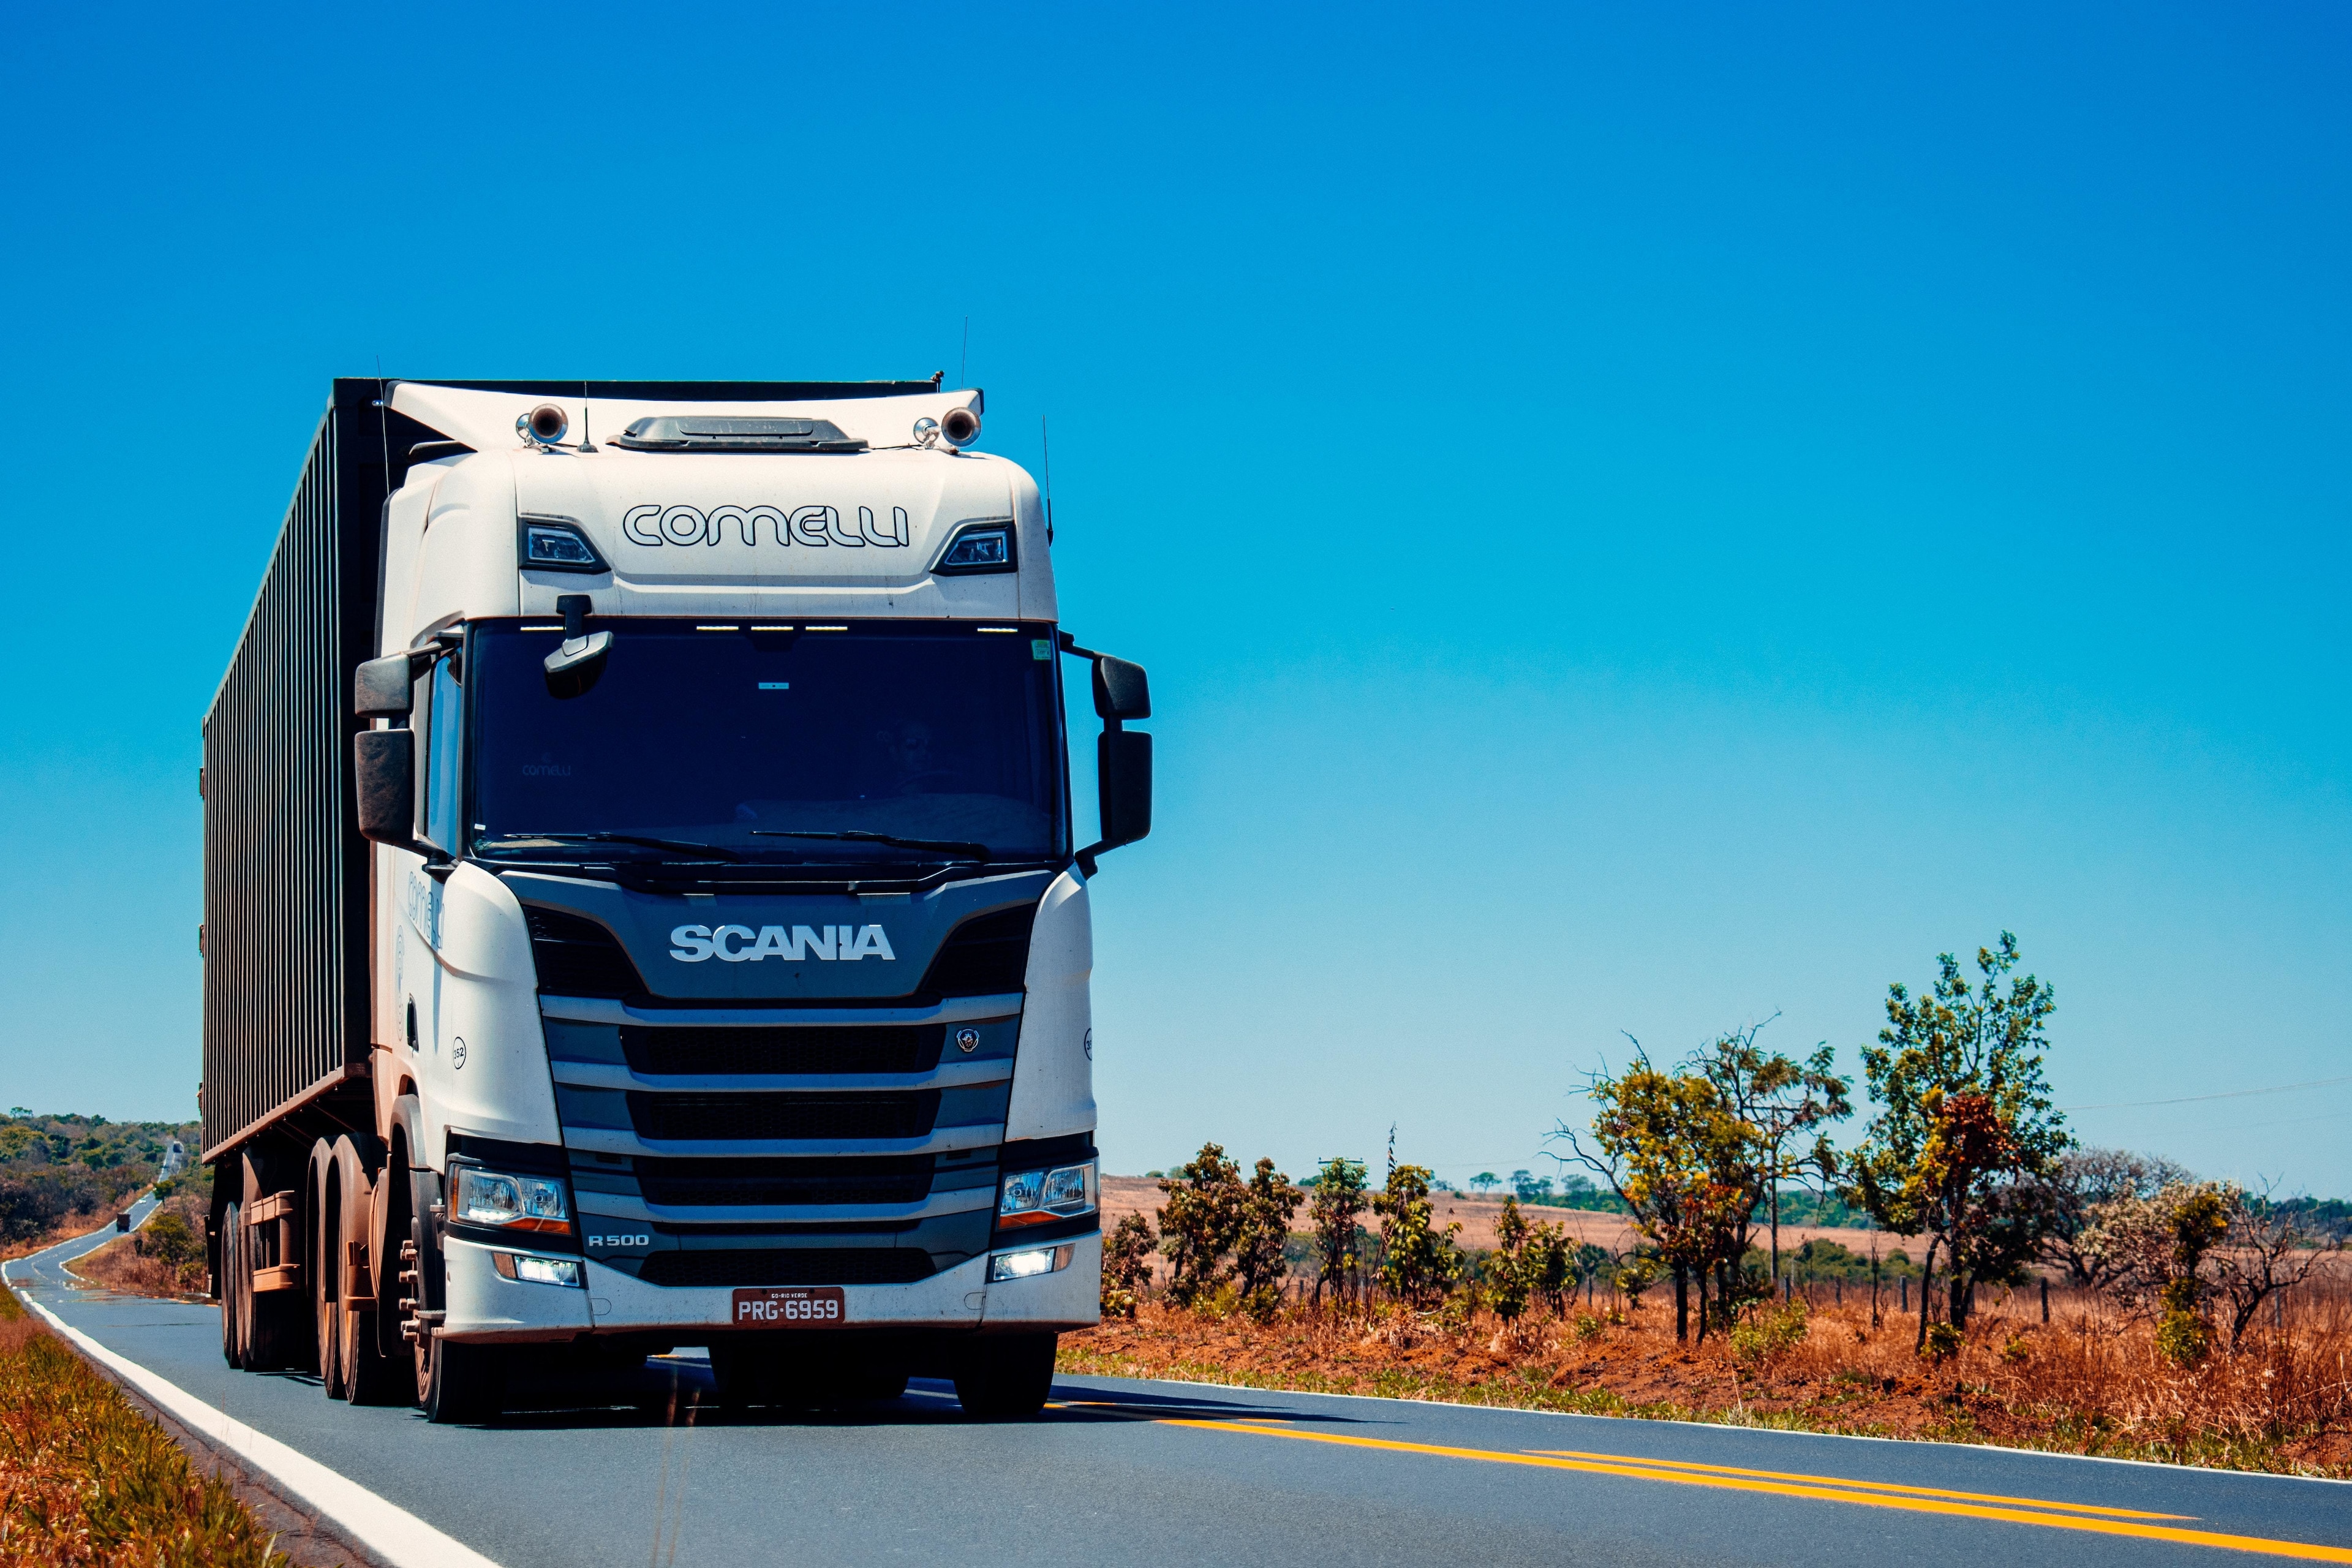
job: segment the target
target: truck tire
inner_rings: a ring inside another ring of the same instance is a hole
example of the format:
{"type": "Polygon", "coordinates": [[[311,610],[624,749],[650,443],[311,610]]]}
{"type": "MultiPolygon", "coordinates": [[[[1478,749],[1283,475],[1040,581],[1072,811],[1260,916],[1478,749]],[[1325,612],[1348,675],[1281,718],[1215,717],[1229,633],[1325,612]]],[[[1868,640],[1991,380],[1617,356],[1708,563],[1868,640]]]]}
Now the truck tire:
{"type": "Polygon", "coordinates": [[[504,1409],[506,1358],[499,1347],[435,1341],[430,1353],[427,1384],[423,1403],[427,1419],[434,1424],[480,1424],[493,1421],[504,1409]]]}
{"type": "Polygon", "coordinates": [[[972,1342],[959,1359],[953,1380],[960,1403],[968,1416],[980,1420],[1025,1419],[1039,1414],[1050,1394],[1058,1338],[1055,1333],[984,1335],[972,1342]]]}
{"type": "Polygon", "coordinates": [[[232,1201],[222,1209],[217,1246],[216,1298],[220,1306],[223,1355],[226,1363],[232,1370],[243,1367],[244,1347],[240,1331],[241,1313],[236,1287],[243,1254],[241,1239],[241,1205],[232,1201]]]}
{"type": "MultiPolygon", "coordinates": [[[[309,1293],[299,1289],[255,1290],[256,1258],[252,1235],[241,1226],[237,1234],[239,1259],[236,1279],[239,1300],[239,1326],[245,1370],[316,1370],[309,1293]]],[[[272,1189],[263,1183],[253,1154],[242,1158],[244,1213],[272,1189]]],[[[292,1228],[299,1238],[309,1219],[306,1212],[292,1228]]],[[[308,1210],[306,1190],[299,1185],[292,1188],[308,1210]]],[[[277,1226],[283,1222],[272,1220],[263,1223],[277,1226]]],[[[271,1173],[282,1173],[273,1164],[271,1173]]]]}
{"type": "Polygon", "coordinates": [[[781,1403],[783,1395],[782,1368],[774,1352],[767,1346],[738,1338],[719,1340],[707,1348],[718,1404],[724,1409],[738,1411],[758,1405],[781,1403]]]}
{"type": "Polygon", "coordinates": [[[357,1149],[349,1137],[337,1139],[329,1177],[339,1187],[339,1225],[331,1256],[339,1269],[348,1258],[367,1258],[367,1283],[372,1293],[341,1300],[336,1331],[341,1396],[352,1405],[383,1405],[407,1397],[408,1368],[383,1353],[375,1323],[384,1310],[381,1261],[372,1255],[373,1194],[357,1149]]]}
{"type": "Polygon", "coordinates": [[[322,1390],[328,1399],[342,1399],[341,1305],[338,1299],[340,1277],[334,1264],[340,1242],[340,1206],[332,1148],[323,1137],[314,1142],[305,1178],[310,1207],[305,1267],[310,1298],[322,1390]]]}

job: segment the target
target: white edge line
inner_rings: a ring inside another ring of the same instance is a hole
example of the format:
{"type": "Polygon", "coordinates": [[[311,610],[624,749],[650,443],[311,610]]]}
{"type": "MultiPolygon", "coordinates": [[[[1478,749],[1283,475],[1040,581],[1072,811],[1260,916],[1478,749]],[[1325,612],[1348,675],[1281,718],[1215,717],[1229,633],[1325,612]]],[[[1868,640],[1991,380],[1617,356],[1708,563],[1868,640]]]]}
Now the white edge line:
{"type": "MultiPolygon", "coordinates": [[[[1346,1400],[1403,1405],[1421,1410],[1485,1411],[1579,1422],[1607,1422],[1685,1431],[1696,1429],[1748,1433],[1771,1436],[1879,1444],[1906,1449],[2005,1454],[2047,1460],[2145,1468],[2176,1476],[2228,1477],[2266,1481],[2352,1486],[2352,1479],[2231,1468],[1978,1443],[1958,1443],[1852,1433],[1813,1432],[1799,1428],[1752,1426],[1727,1422],[1600,1415],[1524,1406],[1284,1389],[1181,1380],[1129,1378],[1116,1374],[1056,1372],[1055,1381],[1114,1381],[1208,1389],[1228,1394],[1279,1394],[1298,1399],[1346,1400]]],[[[1619,1456],[1638,1462],[1640,1456],[1619,1456]]]]}
{"type": "Polygon", "coordinates": [[[249,1461],[393,1568],[500,1568],[496,1563],[384,1499],[276,1439],[228,1416],[151,1371],[110,1351],[68,1324],[38,1301],[19,1298],[74,1345],[200,1435],[249,1461]]]}

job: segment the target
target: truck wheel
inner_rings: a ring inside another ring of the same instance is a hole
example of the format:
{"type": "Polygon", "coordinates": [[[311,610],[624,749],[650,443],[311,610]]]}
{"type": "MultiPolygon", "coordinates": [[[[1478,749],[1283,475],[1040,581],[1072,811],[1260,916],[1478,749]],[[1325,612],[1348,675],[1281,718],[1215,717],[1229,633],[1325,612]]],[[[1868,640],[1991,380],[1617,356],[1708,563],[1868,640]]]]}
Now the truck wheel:
{"type": "Polygon", "coordinates": [[[723,1409],[739,1410],[778,1402],[781,1396],[781,1369],[772,1352],[764,1346],[750,1343],[739,1339],[722,1339],[707,1347],[718,1402],[723,1409]]]}
{"type": "Polygon", "coordinates": [[[217,1280],[216,1295],[221,1312],[222,1347],[225,1363],[233,1369],[242,1368],[244,1350],[240,1328],[240,1308],[236,1285],[243,1258],[241,1206],[233,1201],[223,1208],[218,1243],[217,1280]]]}
{"type": "Polygon", "coordinates": [[[971,1342],[960,1359],[954,1376],[955,1390],[966,1415],[982,1420],[1025,1419],[1039,1414],[1050,1394],[1057,1341],[1055,1333],[982,1336],[971,1342]]]}
{"type": "Polygon", "coordinates": [[[310,1223],[307,1228],[308,1254],[306,1265],[322,1389],[329,1399],[344,1397],[339,1272],[335,1267],[340,1242],[340,1205],[332,1149],[324,1139],[319,1139],[310,1152],[307,1176],[310,1223]]]}
{"type": "Polygon", "coordinates": [[[337,1326],[339,1377],[342,1398],[354,1405],[385,1404],[406,1396],[407,1368],[383,1354],[375,1324],[383,1310],[382,1262],[370,1255],[373,1208],[371,1191],[355,1146],[348,1137],[337,1140],[330,1178],[340,1187],[339,1224],[331,1258],[339,1268],[348,1258],[367,1258],[370,1295],[351,1295],[341,1300],[337,1326]]]}
{"type": "Polygon", "coordinates": [[[436,1341],[433,1341],[424,1403],[427,1420],[436,1424],[488,1423],[502,1412],[505,1388],[505,1358],[498,1347],[436,1341]]]}

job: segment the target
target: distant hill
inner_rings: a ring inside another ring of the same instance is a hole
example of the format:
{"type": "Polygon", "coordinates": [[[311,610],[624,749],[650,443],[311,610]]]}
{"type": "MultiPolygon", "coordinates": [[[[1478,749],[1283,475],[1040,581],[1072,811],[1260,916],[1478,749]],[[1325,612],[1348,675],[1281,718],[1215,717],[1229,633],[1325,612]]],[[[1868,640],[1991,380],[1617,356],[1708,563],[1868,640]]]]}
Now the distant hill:
{"type": "Polygon", "coordinates": [[[0,1120],[0,1243],[20,1243],[40,1237],[74,1216],[97,1215],[157,1179],[175,1139],[193,1161],[199,1139],[199,1123],[140,1122],[120,1123],[81,1114],[37,1114],[18,1106],[0,1120]]]}

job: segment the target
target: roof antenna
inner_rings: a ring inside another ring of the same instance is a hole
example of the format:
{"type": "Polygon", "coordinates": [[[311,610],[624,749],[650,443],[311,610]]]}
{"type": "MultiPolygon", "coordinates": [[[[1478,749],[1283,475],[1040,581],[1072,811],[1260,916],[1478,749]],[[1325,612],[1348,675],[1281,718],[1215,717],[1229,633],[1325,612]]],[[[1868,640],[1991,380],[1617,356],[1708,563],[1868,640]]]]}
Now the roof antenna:
{"type": "Polygon", "coordinates": [[[583,381],[583,421],[582,440],[577,449],[584,454],[597,451],[590,434],[590,410],[588,401],[588,383],[583,381]]]}
{"type": "Polygon", "coordinates": [[[1044,458],[1043,467],[1045,484],[1045,506],[1047,540],[1049,546],[1054,542],[1055,533],[1053,517],[1053,506],[1050,470],[1050,443],[1046,418],[1041,414],[1041,444],[1044,458]]]}
{"type": "Polygon", "coordinates": [[[959,378],[959,389],[969,387],[968,368],[969,333],[970,318],[968,313],[963,320],[962,350],[960,357],[959,378]]]}

